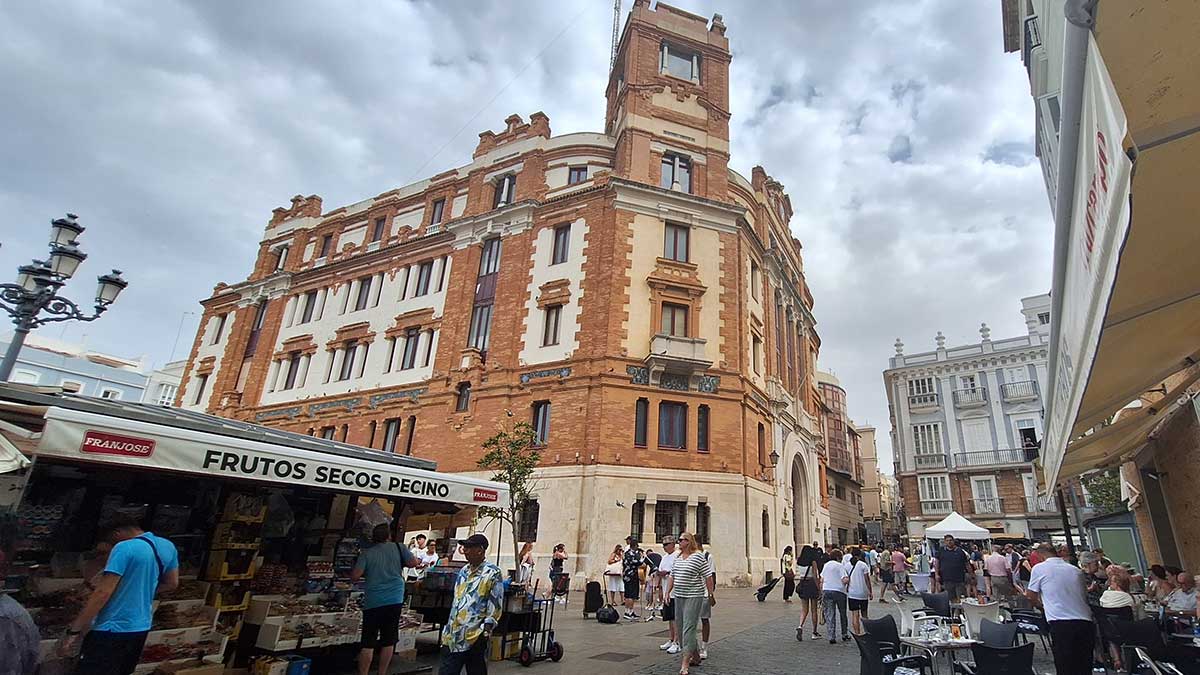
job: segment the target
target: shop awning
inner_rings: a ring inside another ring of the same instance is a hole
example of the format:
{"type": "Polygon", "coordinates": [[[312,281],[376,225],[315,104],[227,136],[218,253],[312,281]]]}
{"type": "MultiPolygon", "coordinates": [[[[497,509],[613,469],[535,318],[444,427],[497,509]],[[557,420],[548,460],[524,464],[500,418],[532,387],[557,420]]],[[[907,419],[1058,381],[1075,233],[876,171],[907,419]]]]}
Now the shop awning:
{"type": "MultiPolygon", "coordinates": [[[[1095,36],[1089,39],[1080,125],[1073,207],[1069,230],[1057,232],[1056,251],[1064,251],[1065,274],[1055,276],[1055,319],[1043,455],[1047,484],[1051,486],[1088,470],[1116,462],[1143,442],[1161,409],[1146,409],[1115,429],[1102,427],[1117,411],[1200,358],[1200,268],[1195,265],[1195,252],[1200,249],[1200,192],[1194,188],[1200,175],[1195,157],[1200,155],[1200,94],[1195,87],[1163,87],[1163,82],[1193,78],[1195,45],[1186,37],[1195,27],[1180,24],[1170,11],[1127,12],[1118,10],[1099,15],[1095,36]],[[1177,36],[1161,41],[1171,53],[1145,49],[1144,35],[1177,36]],[[1135,148],[1136,169],[1126,155],[1127,148],[1135,148]]],[[[1071,125],[1064,119],[1064,134],[1071,125]]]]}
{"type": "Polygon", "coordinates": [[[37,410],[42,432],[34,453],[41,457],[189,474],[288,485],[302,485],[358,494],[460,505],[506,504],[509,498],[507,485],[460,474],[433,472],[434,462],[174,408],[36,391],[0,383],[0,400],[16,408],[24,426],[30,424],[29,410],[37,410]]]}
{"type": "Polygon", "coordinates": [[[348,445],[337,454],[268,443],[58,407],[48,408],[37,456],[125,466],[134,469],[160,470],[215,477],[324,488],[352,493],[470,505],[508,502],[507,486],[462,475],[440,473],[388,460],[388,452],[351,452],[348,445]]]}
{"type": "Polygon", "coordinates": [[[13,441],[8,436],[3,430],[0,430],[0,474],[8,473],[22,469],[29,466],[30,462],[13,441]]]}
{"type": "Polygon", "coordinates": [[[925,529],[925,538],[938,539],[950,534],[957,539],[980,540],[992,537],[990,531],[971,522],[956,511],[952,512],[938,523],[925,529]]]}

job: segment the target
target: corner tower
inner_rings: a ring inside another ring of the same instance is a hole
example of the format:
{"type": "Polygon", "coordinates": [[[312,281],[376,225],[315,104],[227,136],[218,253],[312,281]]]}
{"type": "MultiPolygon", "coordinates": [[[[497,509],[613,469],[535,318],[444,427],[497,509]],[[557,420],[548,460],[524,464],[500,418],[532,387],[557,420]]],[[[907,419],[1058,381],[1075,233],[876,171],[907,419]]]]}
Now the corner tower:
{"type": "Polygon", "coordinates": [[[635,0],[619,43],[606,94],[607,99],[605,132],[616,140],[615,175],[713,200],[728,202],[729,118],[728,74],[731,55],[721,15],[715,13],[711,21],[660,2],[652,9],[648,0],[635,0]]]}

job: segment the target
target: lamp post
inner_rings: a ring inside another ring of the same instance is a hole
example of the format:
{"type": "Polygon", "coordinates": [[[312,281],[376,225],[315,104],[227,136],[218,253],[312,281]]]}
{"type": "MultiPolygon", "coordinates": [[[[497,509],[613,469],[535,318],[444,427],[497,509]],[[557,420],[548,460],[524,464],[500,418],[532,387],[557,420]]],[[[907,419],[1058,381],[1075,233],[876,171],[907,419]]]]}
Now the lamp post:
{"type": "Polygon", "coordinates": [[[87,257],[78,247],[76,239],[84,230],[74,214],[67,214],[66,218],[55,219],[52,223],[49,245],[49,257],[44,261],[35,260],[30,264],[19,266],[16,283],[0,284],[0,305],[12,319],[16,327],[12,339],[0,364],[0,382],[7,381],[15,365],[19,353],[29,332],[44,324],[71,320],[92,321],[98,318],[114,301],[127,284],[118,269],[98,277],[94,315],[87,315],[73,302],[56,294],[75,273],[87,257]]]}

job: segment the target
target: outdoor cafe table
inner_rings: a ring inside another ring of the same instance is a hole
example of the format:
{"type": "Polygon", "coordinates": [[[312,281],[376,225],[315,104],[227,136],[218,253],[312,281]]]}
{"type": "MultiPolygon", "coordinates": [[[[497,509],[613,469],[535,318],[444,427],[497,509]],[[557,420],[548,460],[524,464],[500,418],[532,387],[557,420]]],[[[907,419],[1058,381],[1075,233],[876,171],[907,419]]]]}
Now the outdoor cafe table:
{"type": "Polygon", "coordinates": [[[975,644],[980,644],[980,641],[966,638],[953,638],[946,640],[939,639],[927,640],[916,637],[901,636],[902,643],[929,653],[931,665],[935,675],[938,671],[938,654],[943,653],[947,654],[947,664],[952,674],[953,653],[958,650],[969,649],[975,644]]]}

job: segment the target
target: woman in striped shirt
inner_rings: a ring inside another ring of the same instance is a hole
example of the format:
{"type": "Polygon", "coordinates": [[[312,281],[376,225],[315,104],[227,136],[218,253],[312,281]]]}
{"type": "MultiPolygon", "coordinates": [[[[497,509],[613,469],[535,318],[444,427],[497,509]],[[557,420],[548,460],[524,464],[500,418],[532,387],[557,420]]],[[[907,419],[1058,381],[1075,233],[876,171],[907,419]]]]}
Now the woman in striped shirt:
{"type": "Polygon", "coordinates": [[[708,559],[699,551],[692,533],[685,532],[679,536],[679,557],[674,563],[668,583],[668,596],[674,601],[676,618],[681,635],[682,659],[680,674],[687,675],[690,666],[700,664],[697,634],[701,611],[705,603],[715,604],[715,588],[712,571],[708,559]]]}

